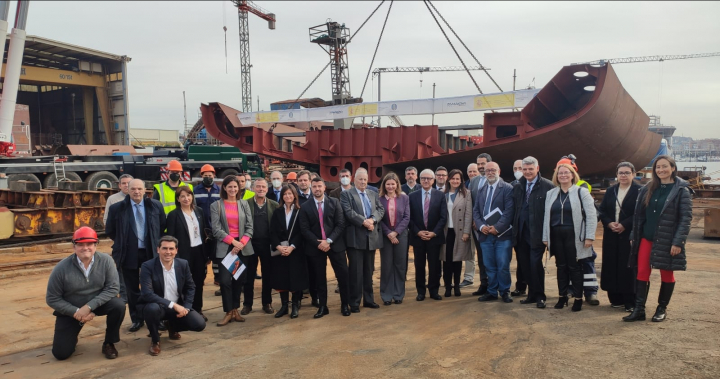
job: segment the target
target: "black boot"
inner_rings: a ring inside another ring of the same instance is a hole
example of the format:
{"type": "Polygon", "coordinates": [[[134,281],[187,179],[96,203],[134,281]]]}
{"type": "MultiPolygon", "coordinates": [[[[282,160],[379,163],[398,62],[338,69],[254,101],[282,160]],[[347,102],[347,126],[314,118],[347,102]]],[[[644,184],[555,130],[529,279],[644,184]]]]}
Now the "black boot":
{"type": "Polygon", "coordinates": [[[451,297],[452,295],[452,291],[451,287],[447,286],[445,292],[444,297],[451,297]]]}
{"type": "Polygon", "coordinates": [[[630,315],[623,317],[623,321],[629,322],[638,321],[644,321],[646,318],[645,310],[645,306],[647,299],[650,286],[649,282],[637,280],[636,282],[635,305],[633,312],[630,315]]]}
{"type": "Polygon", "coordinates": [[[661,322],[665,320],[666,316],[666,308],[672,296],[674,289],[675,283],[668,283],[662,282],[659,294],[658,301],[658,306],[654,315],[651,320],[654,322],[661,322]]]}
{"type": "Polygon", "coordinates": [[[455,285],[454,288],[454,296],[461,296],[460,288],[459,285],[455,285]]]}
{"type": "Polygon", "coordinates": [[[283,316],[288,314],[288,309],[289,295],[287,291],[282,291],[284,292],[280,292],[281,302],[281,307],[277,313],[275,314],[275,318],[279,318],[283,316]]]}
{"type": "Polygon", "coordinates": [[[568,303],[568,296],[561,296],[558,301],[554,307],[556,309],[563,309],[568,303]]]}
{"type": "Polygon", "coordinates": [[[297,318],[299,315],[299,308],[300,299],[302,298],[302,294],[297,292],[293,292],[292,301],[292,310],[290,316],[290,318],[297,318]]]}

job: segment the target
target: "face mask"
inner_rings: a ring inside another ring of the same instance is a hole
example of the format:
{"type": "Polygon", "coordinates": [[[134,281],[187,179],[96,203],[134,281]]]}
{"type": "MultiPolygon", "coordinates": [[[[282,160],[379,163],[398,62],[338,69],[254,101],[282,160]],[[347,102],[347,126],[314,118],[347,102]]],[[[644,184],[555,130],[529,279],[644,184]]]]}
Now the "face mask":
{"type": "Polygon", "coordinates": [[[178,182],[180,179],[180,174],[176,173],[172,173],[169,175],[169,179],[174,182],[178,182]]]}
{"type": "Polygon", "coordinates": [[[340,180],[341,184],[344,186],[346,186],[350,184],[350,178],[346,177],[342,177],[340,180]]]}
{"type": "Polygon", "coordinates": [[[282,181],[278,179],[273,179],[271,182],[274,188],[280,188],[282,184],[282,181]]]}
{"type": "Polygon", "coordinates": [[[204,177],[202,181],[204,186],[206,187],[210,187],[213,185],[214,181],[214,179],[210,177],[204,177]]]}
{"type": "Polygon", "coordinates": [[[245,189],[248,190],[251,188],[251,183],[247,181],[245,183],[245,189]]]}
{"type": "Polygon", "coordinates": [[[522,171],[515,171],[514,174],[515,177],[518,181],[522,176],[523,178],[523,174],[522,171]]]}

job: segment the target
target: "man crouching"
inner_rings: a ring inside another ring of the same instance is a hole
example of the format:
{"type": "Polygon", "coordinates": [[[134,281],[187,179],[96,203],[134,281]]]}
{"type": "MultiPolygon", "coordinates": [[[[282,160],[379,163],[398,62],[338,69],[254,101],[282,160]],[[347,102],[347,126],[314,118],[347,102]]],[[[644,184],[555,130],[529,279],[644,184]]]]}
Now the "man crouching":
{"type": "Polygon", "coordinates": [[[178,240],[170,235],[160,238],[156,257],[142,264],[140,279],[141,294],[138,303],[138,312],[144,320],[150,332],[151,342],[149,353],[154,356],[160,354],[159,327],[161,322],[167,320],[167,328],[170,340],[177,340],[181,338],[179,332],[189,330],[198,332],[204,330],[206,324],[202,316],[192,309],[195,288],[188,262],[184,259],[176,258],[178,240]]]}
{"type": "Polygon", "coordinates": [[[125,315],[125,303],[117,296],[119,292],[119,279],[115,263],[109,255],[96,252],[98,240],[97,234],[91,227],[80,227],[73,235],[73,243],[74,253],[58,263],[50,274],[45,301],[54,311],[56,319],[52,353],[57,360],[65,360],[73,354],[78,341],[78,336],[85,323],[92,321],[95,316],[107,316],[105,338],[101,352],[109,359],[117,358],[118,353],[113,344],[119,342],[119,330],[125,315]]]}

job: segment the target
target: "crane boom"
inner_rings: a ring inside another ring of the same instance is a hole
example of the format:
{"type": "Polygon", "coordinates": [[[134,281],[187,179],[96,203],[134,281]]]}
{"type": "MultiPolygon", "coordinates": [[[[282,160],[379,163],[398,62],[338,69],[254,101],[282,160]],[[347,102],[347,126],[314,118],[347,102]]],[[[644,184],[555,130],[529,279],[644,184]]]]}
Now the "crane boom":
{"type": "MultiPolygon", "coordinates": [[[[402,67],[380,68],[376,68],[373,72],[373,76],[376,76],[382,73],[401,72],[438,72],[461,71],[465,71],[465,68],[461,66],[442,66],[438,67],[402,67]]],[[[491,69],[483,66],[468,66],[468,69],[476,71],[479,70],[489,70],[491,69]]]]}
{"type": "Polygon", "coordinates": [[[240,52],[241,69],[242,107],[242,112],[252,112],[252,106],[251,80],[250,71],[252,66],[250,62],[249,35],[248,13],[254,14],[268,22],[269,29],[275,29],[275,15],[264,10],[251,1],[243,0],[233,0],[233,4],[238,8],[239,22],[240,52]]]}
{"type": "Polygon", "coordinates": [[[676,60],[699,58],[703,58],[720,56],[720,52],[714,52],[712,53],[705,53],[681,55],[657,55],[637,57],[616,58],[608,59],[603,59],[587,62],[573,63],[573,65],[583,64],[602,65],[609,63],[613,64],[624,63],[636,63],[657,61],[676,60]]]}

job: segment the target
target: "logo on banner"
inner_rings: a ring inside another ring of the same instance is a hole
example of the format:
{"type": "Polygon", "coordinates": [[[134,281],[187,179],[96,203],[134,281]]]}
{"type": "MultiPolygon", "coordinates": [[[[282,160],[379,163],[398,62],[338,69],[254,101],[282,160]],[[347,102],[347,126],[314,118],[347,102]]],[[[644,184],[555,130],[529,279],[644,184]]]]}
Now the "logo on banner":
{"type": "Polygon", "coordinates": [[[334,114],[341,114],[344,112],[342,111],[332,111],[329,113],[334,114]]]}
{"type": "Polygon", "coordinates": [[[391,107],[392,110],[395,111],[397,110],[397,104],[392,104],[391,107]]]}
{"type": "Polygon", "coordinates": [[[448,107],[453,106],[465,106],[466,104],[466,102],[450,102],[452,103],[447,103],[447,105],[448,107]]]}

